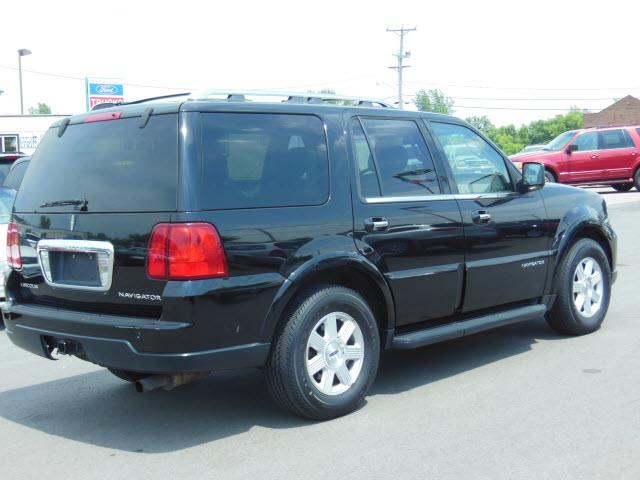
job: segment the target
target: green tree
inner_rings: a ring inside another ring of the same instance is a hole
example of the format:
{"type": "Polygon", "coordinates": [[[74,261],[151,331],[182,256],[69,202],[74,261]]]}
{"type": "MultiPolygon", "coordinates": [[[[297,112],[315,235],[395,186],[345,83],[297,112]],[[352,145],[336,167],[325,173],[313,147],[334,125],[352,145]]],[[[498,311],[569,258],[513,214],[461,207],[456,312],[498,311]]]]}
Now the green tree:
{"type": "Polygon", "coordinates": [[[558,135],[569,130],[575,130],[583,127],[583,112],[573,106],[570,111],[563,115],[561,114],[549,119],[532,121],[527,125],[522,125],[519,129],[512,125],[508,125],[490,129],[485,132],[493,142],[497,144],[506,154],[511,155],[519,152],[526,146],[532,144],[545,144],[549,142],[558,135]]]}
{"type": "Polygon", "coordinates": [[[466,118],[466,121],[477,129],[486,134],[495,128],[489,118],[485,115],[483,116],[474,116],[466,118]]]}
{"type": "Polygon", "coordinates": [[[45,103],[39,102],[38,103],[37,107],[29,107],[28,111],[30,115],[45,114],[51,114],[51,109],[49,105],[45,103]]]}
{"type": "Polygon", "coordinates": [[[447,97],[440,89],[431,89],[427,91],[423,90],[418,91],[415,96],[413,101],[417,108],[422,111],[449,114],[453,113],[454,100],[450,97],[447,97]]]}

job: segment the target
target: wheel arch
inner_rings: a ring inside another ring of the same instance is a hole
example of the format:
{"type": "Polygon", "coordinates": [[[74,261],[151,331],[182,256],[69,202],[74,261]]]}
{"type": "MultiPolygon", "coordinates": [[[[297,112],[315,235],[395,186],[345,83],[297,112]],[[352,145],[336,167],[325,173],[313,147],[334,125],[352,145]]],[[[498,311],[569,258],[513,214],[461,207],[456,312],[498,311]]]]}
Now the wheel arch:
{"type": "Polygon", "coordinates": [[[581,239],[592,239],[602,247],[606,255],[611,269],[613,270],[615,266],[616,255],[615,248],[609,235],[602,225],[593,220],[583,220],[564,232],[560,241],[556,255],[556,259],[551,286],[551,293],[556,293],[557,289],[558,271],[558,267],[569,251],[574,244],[581,239]]]}
{"type": "Polygon", "coordinates": [[[550,172],[554,177],[556,182],[560,181],[559,180],[559,175],[555,168],[555,167],[552,166],[546,163],[543,163],[545,170],[550,172]]]}
{"type": "Polygon", "coordinates": [[[311,287],[323,284],[330,284],[343,286],[358,292],[367,302],[371,308],[378,324],[381,336],[381,345],[385,348],[390,338],[389,332],[395,327],[395,306],[391,291],[383,275],[373,264],[357,253],[346,253],[342,255],[322,256],[314,258],[299,267],[289,275],[276,294],[262,326],[260,337],[262,341],[271,341],[277,332],[284,317],[299,295],[311,287]]]}

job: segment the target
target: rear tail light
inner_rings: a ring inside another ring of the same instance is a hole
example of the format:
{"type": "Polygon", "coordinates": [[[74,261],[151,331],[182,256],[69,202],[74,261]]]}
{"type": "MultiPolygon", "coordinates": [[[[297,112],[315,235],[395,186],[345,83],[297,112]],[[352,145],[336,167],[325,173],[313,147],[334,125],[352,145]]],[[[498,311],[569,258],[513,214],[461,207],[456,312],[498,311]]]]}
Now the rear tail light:
{"type": "Polygon", "coordinates": [[[20,270],[22,267],[22,261],[20,249],[20,238],[18,225],[13,221],[9,223],[7,231],[7,262],[10,267],[16,270],[20,270]]]}
{"type": "Polygon", "coordinates": [[[163,223],[155,226],[150,236],[147,255],[147,274],[151,279],[174,280],[189,280],[209,278],[227,277],[228,273],[226,257],[222,243],[214,226],[208,223],[163,223]]]}

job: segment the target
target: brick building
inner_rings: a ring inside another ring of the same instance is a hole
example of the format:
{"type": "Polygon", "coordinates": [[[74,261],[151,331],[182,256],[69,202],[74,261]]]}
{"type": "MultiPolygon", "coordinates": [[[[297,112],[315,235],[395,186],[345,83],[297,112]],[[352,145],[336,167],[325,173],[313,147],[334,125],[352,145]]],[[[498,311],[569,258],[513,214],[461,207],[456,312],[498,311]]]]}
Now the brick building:
{"type": "Polygon", "coordinates": [[[609,126],[640,125],[640,99],[628,95],[599,112],[595,113],[584,113],[584,127],[609,126]]]}

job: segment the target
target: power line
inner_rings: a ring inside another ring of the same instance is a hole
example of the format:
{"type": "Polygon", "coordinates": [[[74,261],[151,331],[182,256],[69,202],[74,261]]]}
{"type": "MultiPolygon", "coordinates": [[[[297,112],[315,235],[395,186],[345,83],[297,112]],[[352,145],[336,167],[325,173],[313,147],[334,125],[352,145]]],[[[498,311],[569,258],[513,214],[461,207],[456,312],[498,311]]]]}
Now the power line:
{"type": "Polygon", "coordinates": [[[566,102],[571,101],[610,101],[614,100],[613,97],[593,98],[531,98],[533,97],[525,98],[503,98],[481,97],[465,97],[451,96],[455,100],[473,100],[496,101],[562,101],[566,102]]]}
{"type": "Polygon", "coordinates": [[[430,82],[415,80],[413,81],[409,81],[406,83],[417,84],[421,84],[431,86],[435,86],[461,88],[484,89],[501,90],[535,91],[601,91],[624,90],[639,90],[640,86],[624,87],[609,87],[587,88],[569,88],[561,87],[563,88],[540,87],[505,87],[497,86],[479,85],[457,84],[430,82]]]}
{"type": "MultiPolygon", "coordinates": [[[[40,75],[53,77],[74,80],[83,81],[86,79],[84,77],[80,77],[69,75],[46,72],[39,71],[33,70],[22,69],[21,71],[40,75]]],[[[193,88],[177,87],[154,85],[141,84],[133,83],[123,83],[124,85],[137,87],[176,90],[184,91],[189,90],[198,90],[193,88]]],[[[0,69],[1,68],[17,71],[19,68],[4,65],[0,65],[0,69]]]]}
{"type": "Polygon", "coordinates": [[[404,59],[410,57],[410,53],[404,50],[404,36],[413,31],[416,31],[416,27],[410,28],[405,28],[402,26],[398,29],[393,29],[387,28],[387,32],[391,32],[399,36],[399,47],[398,52],[394,55],[397,59],[397,65],[395,66],[387,67],[389,68],[397,70],[398,76],[398,102],[399,108],[403,109],[403,69],[410,67],[409,65],[404,65],[403,63],[404,59]]]}
{"type": "MultiPolygon", "coordinates": [[[[533,108],[501,107],[475,106],[454,105],[454,108],[476,109],[497,110],[523,111],[570,111],[572,108],[533,108]]],[[[580,108],[580,111],[587,110],[593,110],[595,109],[580,108]]]]}

